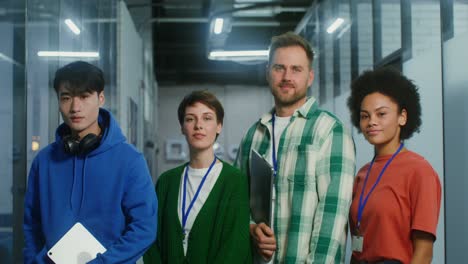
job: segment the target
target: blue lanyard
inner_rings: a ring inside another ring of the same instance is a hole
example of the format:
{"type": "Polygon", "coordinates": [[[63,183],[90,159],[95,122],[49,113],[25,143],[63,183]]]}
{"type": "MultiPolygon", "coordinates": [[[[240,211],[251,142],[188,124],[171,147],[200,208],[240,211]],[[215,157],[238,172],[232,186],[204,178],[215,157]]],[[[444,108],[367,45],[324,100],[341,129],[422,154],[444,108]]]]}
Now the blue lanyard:
{"type": "Polygon", "coordinates": [[[276,155],[275,138],[275,128],[274,130],[275,122],[275,115],[276,114],[272,113],[272,144],[273,148],[272,153],[272,159],[274,170],[274,176],[276,176],[278,167],[277,162],[276,155]]]}
{"type": "Polygon", "coordinates": [[[198,187],[196,192],[192,200],[189,205],[189,207],[186,212],[185,210],[186,198],[186,186],[188,177],[188,173],[189,167],[187,163],[186,168],[184,176],[183,192],[182,211],[182,221],[184,236],[185,238],[185,228],[188,217],[191,210],[198,196],[205,181],[211,170],[215,164],[217,159],[216,155],[213,161],[207,171],[198,187]]]}
{"type": "Polygon", "coordinates": [[[357,229],[359,230],[363,212],[365,206],[371,194],[381,179],[381,178],[385,171],[392,161],[401,150],[405,144],[401,143],[398,149],[386,163],[383,168],[378,177],[376,181],[369,192],[365,197],[363,203],[363,196],[366,184],[369,177],[370,172],[375,160],[375,155],[372,160],[368,170],[366,176],[361,192],[359,202],[357,220],[357,229]]]}

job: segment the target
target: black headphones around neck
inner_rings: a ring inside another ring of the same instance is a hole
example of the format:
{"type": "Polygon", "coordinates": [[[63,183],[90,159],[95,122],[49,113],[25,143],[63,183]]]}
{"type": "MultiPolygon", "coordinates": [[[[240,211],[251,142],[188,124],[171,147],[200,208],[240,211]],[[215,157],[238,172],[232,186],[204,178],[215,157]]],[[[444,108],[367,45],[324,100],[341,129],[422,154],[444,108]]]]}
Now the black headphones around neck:
{"type": "Polygon", "coordinates": [[[64,137],[63,140],[64,148],[65,152],[74,155],[82,155],[87,154],[98,147],[100,144],[101,136],[90,133],[91,134],[88,134],[80,140],[78,138],[74,137],[70,134],[64,137]]]}

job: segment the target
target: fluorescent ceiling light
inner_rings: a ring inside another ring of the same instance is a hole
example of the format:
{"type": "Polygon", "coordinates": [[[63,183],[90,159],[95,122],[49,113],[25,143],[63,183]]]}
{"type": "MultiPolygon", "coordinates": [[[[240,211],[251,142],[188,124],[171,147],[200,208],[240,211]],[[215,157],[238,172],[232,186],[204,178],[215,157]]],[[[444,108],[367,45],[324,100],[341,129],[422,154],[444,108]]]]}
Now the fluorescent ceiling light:
{"type": "Polygon", "coordinates": [[[68,57],[87,58],[95,58],[99,57],[99,53],[97,52],[75,52],[57,51],[40,51],[36,54],[40,57],[68,57]]]}
{"type": "Polygon", "coordinates": [[[224,20],[223,18],[217,18],[215,19],[214,32],[216,34],[220,34],[222,32],[224,20]]]}
{"type": "Polygon", "coordinates": [[[345,19],[339,18],[337,18],[327,29],[327,33],[331,34],[332,33],[339,27],[343,24],[344,20],[345,19]]]}
{"type": "Polygon", "coordinates": [[[235,0],[236,3],[251,3],[249,4],[254,3],[264,3],[273,2],[273,0],[235,0]]]}
{"type": "Polygon", "coordinates": [[[12,58],[0,52],[0,60],[4,60],[5,61],[13,64],[17,66],[23,66],[23,65],[16,61],[12,58]]]}
{"type": "Polygon", "coordinates": [[[351,25],[350,23],[347,23],[345,27],[338,33],[336,37],[337,39],[341,38],[344,34],[345,33],[350,29],[351,25]]]}
{"type": "Polygon", "coordinates": [[[268,50],[249,50],[227,51],[221,51],[217,50],[219,51],[211,51],[209,54],[208,58],[212,60],[230,61],[241,62],[245,62],[262,61],[266,61],[268,58],[268,50]]]}
{"type": "Polygon", "coordinates": [[[65,19],[65,23],[74,34],[79,35],[81,31],[80,30],[76,24],[70,19],[65,19]]]}
{"type": "Polygon", "coordinates": [[[244,9],[253,5],[249,4],[235,3],[234,5],[234,9],[238,9],[233,12],[233,16],[236,17],[270,17],[285,12],[306,12],[308,8],[302,7],[289,7],[273,6],[269,6],[259,7],[251,9],[244,9]]]}
{"type": "Polygon", "coordinates": [[[209,56],[214,58],[219,57],[238,57],[257,56],[268,56],[268,50],[244,50],[242,51],[211,51],[209,56]]]}
{"type": "MultiPolygon", "coordinates": [[[[239,17],[269,17],[273,16],[278,13],[276,9],[274,9],[271,7],[266,7],[262,8],[250,9],[235,11],[232,16],[239,17]]],[[[241,8],[249,6],[250,5],[242,4],[234,4],[234,8],[241,8]]]]}

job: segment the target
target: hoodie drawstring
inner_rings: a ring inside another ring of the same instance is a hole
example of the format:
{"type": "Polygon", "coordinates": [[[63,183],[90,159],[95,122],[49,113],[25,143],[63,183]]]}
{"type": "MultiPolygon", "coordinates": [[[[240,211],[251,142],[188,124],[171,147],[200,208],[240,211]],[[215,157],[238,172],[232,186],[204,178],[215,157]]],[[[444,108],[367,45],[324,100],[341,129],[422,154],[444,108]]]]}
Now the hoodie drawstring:
{"type": "Polygon", "coordinates": [[[73,195],[76,182],[76,171],[75,173],[76,167],[76,156],[74,156],[73,163],[73,180],[71,188],[70,197],[70,208],[73,209],[73,195]]]}
{"type": "Polygon", "coordinates": [[[86,172],[86,168],[87,154],[84,158],[83,164],[82,175],[82,189],[81,200],[79,209],[78,214],[81,210],[84,202],[85,194],[85,188],[86,172]]]}

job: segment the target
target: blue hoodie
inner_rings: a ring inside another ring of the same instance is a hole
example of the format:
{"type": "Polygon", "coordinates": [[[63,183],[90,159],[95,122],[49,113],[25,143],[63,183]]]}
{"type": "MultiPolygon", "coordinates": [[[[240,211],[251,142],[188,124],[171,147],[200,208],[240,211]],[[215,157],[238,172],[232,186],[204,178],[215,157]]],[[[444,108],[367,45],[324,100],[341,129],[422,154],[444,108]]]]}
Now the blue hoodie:
{"type": "Polygon", "coordinates": [[[56,141],[40,151],[34,160],[30,170],[25,201],[24,224],[25,245],[24,252],[24,263],[53,263],[45,254],[76,222],[81,222],[103,245],[108,250],[103,254],[98,254],[97,258],[88,263],[135,263],[156,238],[157,226],[157,199],[144,157],[132,145],[128,144],[116,121],[107,110],[99,109],[99,123],[104,129],[99,147],[84,155],[74,155],[66,153],[63,146],[63,137],[69,129],[65,124],[59,126],[56,133],[56,141]]]}

